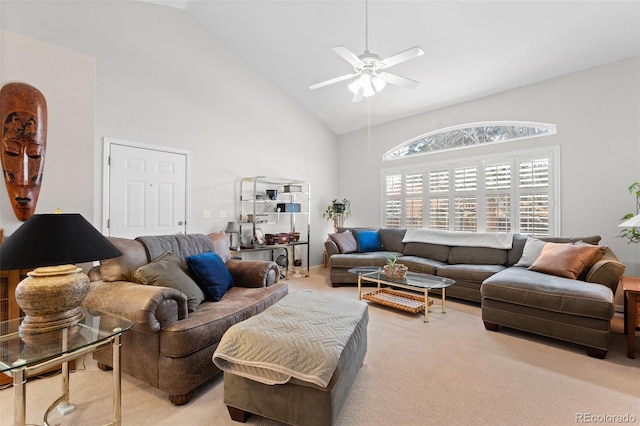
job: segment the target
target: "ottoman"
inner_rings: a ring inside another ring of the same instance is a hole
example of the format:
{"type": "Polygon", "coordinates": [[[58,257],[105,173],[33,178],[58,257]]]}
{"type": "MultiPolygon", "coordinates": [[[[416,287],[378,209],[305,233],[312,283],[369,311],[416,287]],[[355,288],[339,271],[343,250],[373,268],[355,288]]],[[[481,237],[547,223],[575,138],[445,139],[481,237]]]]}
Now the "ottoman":
{"type": "Polygon", "coordinates": [[[233,420],[244,422],[251,413],[293,425],[332,425],[338,416],[366,354],[368,314],[367,305],[361,301],[317,293],[309,290],[301,290],[292,293],[262,313],[234,326],[226,333],[213,357],[214,363],[224,371],[224,401],[233,420]],[[268,329],[282,330],[296,343],[289,347],[287,342],[282,343],[277,332],[272,340],[268,329]],[[258,357],[245,360],[242,356],[243,350],[238,346],[249,346],[248,357],[258,357]],[[245,328],[239,339],[231,339],[237,333],[236,326],[245,328]],[[266,339],[257,339],[250,332],[268,334],[266,339]],[[317,377],[314,370],[318,364],[322,374],[324,381],[317,377]],[[311,346],[312,354],[307,353],[307,341],[311,346]],[[324,366],[325,357],[332,361],[324,366]],[[283,359],[282,366],[277,360],[283,359]],[[297,367],[298,360],[302,366],[297,367]],[[326,368],[333,369],[327,373],[326,368]]]}

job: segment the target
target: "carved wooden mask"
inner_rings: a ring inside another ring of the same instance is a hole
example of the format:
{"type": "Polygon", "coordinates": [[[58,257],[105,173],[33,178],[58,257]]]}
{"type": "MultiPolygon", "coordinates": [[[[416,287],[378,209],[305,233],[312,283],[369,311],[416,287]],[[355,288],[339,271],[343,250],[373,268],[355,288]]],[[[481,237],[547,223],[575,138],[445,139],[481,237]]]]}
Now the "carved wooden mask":
{"type": "Polygon", "coordinates": [[[47,114],[47,107],[44,95],[37,89],[25,83],[7,83],[0,91],[0,118],[2,122],[2,142],[0,156],[7,190],[14,213],[19,220],[26,221],[35,211],[41,184],[46,148],[47,114]]]}

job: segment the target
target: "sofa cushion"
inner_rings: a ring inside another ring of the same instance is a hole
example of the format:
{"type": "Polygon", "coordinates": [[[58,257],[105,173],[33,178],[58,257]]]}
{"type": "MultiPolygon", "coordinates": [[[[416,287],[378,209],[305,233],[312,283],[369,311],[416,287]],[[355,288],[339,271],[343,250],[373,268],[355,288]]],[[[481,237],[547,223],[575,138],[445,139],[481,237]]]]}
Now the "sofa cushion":
{"type": "Polygon", "coordinates": [[[583,241],[584,242],[592,245],[596,245],[600,242],[601,238],[599,235],[590,235],[592,236],[576,237],[540,237],[538,238],[546,242],[561,243],[575,243],[579,241],[583,241]]]}
{"type": "Polygon", "coordinates": [[[448,264],[467,264],[490,265],[506,265],[507,259],[507,250],[505,249],[490,248],[484,247],[469,247],[459,246],[457,247],[451,247],[448,260],[448,264]]]}
{"type": "Polygon", "coordinates": [[[518,262],[522,256],[523,250],[527,240],[527,235],[517,233],[513,235],[512,246],[508,251],[508,266],[511,266],[518,262]]]}
{"type": "Polygon", "coordinates": [[[196,282],[204,292],[207,300],[220,301],[229,288],[233,287],[233,279],[230,273],[222,259],[218,254],[211,252],[204,253],[188,256],[186,259],[189,269],[196,282]]]}
{"type": "Polygon", "coordinates": [[[379,266],[381,267],[385,265],[388,258],[398,254],[394,252],[380,251],[375,252],[356,253],[348,254],[336,254],[330,257],[329,261],[331,268],[336,268],[345,269],[363,266],[379,266]]]}
{"type": "Polygon", "coordinates": [[[448,259],[450,251],[450,247],[448,246],[436,244],[408,242],[405,246],[403,253],[409,256],[416,256],[436,260],[442,262],[446,262],[448,259]]]}
{"type": "Polygon", "coordinates": [[[490,299],[554,312],[610,320],[614,315],[613,292],[604,285],[583,282],[538,272],[519,267],[510,267],[493,275],[485,280],[481,287],[482,298],[490,299]]]}
{"type": "Polygon", "coordinates": [[[501,270],[505,269],[505,267],[501,265],[490,265],[468,264],[457,264],[453,265],[445,265],[437,269],[437,275],[443,277],[449,278],[458,281],[474,282],[480,284],[485,280],[501,270]]]}
{"type": "Polygon", "coordinates": [[[380,240],[386,251],[404,252],[404,244],[402,241],[407,230],[403,228],[380,228],[379,231],[380,240]]]}
{"type": "MultiPolygon", "coordinates": [[[[190,314],[188,318],[173,323],[162,329],[160,336],[160,346],[159,350],[162,355],[172,358],[181,358],[197,352],[207,347],[210,351],[207,359],[210,363],[214,345],[218,343],[230,326],[259,313],[275,303],[288,294],[288,287],[286,283],[276,283],[270,286],[257,288],[231,287],[223,296],[222,303],[204,301],[196,311],[190,314]]],[[[196,366],[197,370],[203,368],[196,366]]]]}
{"type": "Polygon", "coordinates": [[[229,246],[229,236],[223,231],[207,234],[213,243],[215,253],[219,255],[226,264],[231,258],[231,254],[229,246]]]}
{"type": "Polygon", "coordinates": [[[116,258],[100,260],[100,269],[102,280],[106,282],[123,281],[127,281],[139,283],[137,279],[134,275],[137,268],[149,262],[144,246],[138,241],[126,238],[110,237],[106,237],[110,242],[124,254],[116,258]]]}
{"type": "Polygon", "coordinates": [[[522,256],[514,266],[527,267],[531,266],[539,256],[542,251],[546,242],[536,238],[528,237],[525,244],[523,249],[522,256]]]}
{"type": "Polygon", "coordinates": [[[586,268],[590,268],[596,260],[602,256],[603,252],[601,247],[589,245],[579,245],[549,242],[545,244],[539,256],[529,268],[530,270],[559,276],[572,279],[577,279],[586,268]]]}
{"type": "Polygon", "coordinates": [[[358,252],[367,252],[385,250],[380,240],[379,231],[377,230],[358,230],[354,231],[358,246],[358,252]]]}
{"type": "Polygon", "coordinates": [[[340,252],[344,254],[349,253],[358,252],[358,245],[356,239],[352,233],[348,230],[344,231],[345,232],[329,234],[329,236],[336,244],[340,252]]]}
{"type": "Polygon", "coordinates": [[[190,312],[194,311],[205,299],[205,295],[202,291],[189,275],[185,267],[179,259],[172,252],[167,252],[155,260],[140,267],[135,272],[135,276],[141,284],[159,286],[173,288],[180,291],[187,296],[187,305],[190,312]]]}
{"type": "Polygon", "coordinates": [[[435,275],[438,268],[446,266],[446,263],[437,260],[419,257],[420,256],[406,256],[404,255],[397,258],[397,262],[403,264],[409,268],[409,271],[414,272],[435,275]]]}

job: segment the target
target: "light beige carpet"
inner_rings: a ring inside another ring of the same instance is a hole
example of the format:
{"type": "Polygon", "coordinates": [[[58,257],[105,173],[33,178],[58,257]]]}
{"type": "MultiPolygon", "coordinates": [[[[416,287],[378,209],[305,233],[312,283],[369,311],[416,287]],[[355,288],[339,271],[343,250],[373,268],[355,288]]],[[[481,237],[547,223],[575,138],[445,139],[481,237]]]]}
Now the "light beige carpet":
{"type": "MultiPolygon", "coordinates": [[[[429,325],[422,322],[422,315],[413,315],[378,306],[370,306],[369,341],[368,353],[338,420],[338,425],[573,425],[583,423],[614,423],[618,415],[640,424],[640,357],[627,359],[621,317],[614,317],[611,349],[605,360],[590,358],[581,347],[503,328],[497,333],[486,331],[481,320],[479,306],[449,300],[446,314],[441,314],[438,307],[432,306],[429,325]]],[[[163,394],[128,376],[123,376],[123,424],[132,426],[155,425],[238,425],[230,419],[223,403],[223,378],[219,377],[208,385],[186,406],[174,407],[163,394]]],[[[98,370],[90,356],[85,359],[86,369],[71,373],[71,400],[77,404],[76,412],[64,417],[56,415],[50,418],[51,424],[70,425],[100,425],[110,422],[112,403],[110,373],[98,370]]],[[[42,414],[61,389],[60,376],[29,381],[27,387],[27,421],[33,424],[42,424],[42,414]]],[[[326,268],[312,268],[311,278],[293,278],[289,280],[290,291],[308,288],[352,298],[357,298],[355,287],[330,288],[326,268]]],[[[13,421],[13,392],[12,388],[0,391],[0,425],[11,425],[13,421]]],[[[275,425],[279,423],[251,415],[247,425],[275,425]]]]}

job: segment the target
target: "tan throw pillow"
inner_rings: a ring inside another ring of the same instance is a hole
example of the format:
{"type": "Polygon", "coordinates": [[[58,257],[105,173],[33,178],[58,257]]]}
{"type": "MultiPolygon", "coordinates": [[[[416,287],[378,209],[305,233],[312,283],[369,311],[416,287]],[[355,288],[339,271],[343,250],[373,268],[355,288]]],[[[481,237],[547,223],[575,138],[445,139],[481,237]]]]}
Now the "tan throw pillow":
{"type": "Polygon", "coordinates": [[[148,285],[152,285],[173,288],[180,291],[187,296],[187,304],[189,312],[195,311],[199,304],[205,300],[205,295],[194,280],[188,274],[186,268],[178,258],[177,256],[170,252],[166,252],[154,261],[146,265],[139,267],[135,272],[135,276],[141,284],[148,285]]]}
{"type": "Polygon", "coordinates": [[[555,243],[546,243],[539,256],[535,261],[528,269],[535,271],[568,278],[573,279],[577,279],[585,269],[590,267],[603,253],[599,246],[585,245],[579,245],[555,243]]]}
{"type": "Polygon", "coordinates": [[[231,255],[229,245],[230,241],[228,235],[223,231],[213,233],[207,235],[212,241],[214,245],[214,249],[215,253],[219,255],[225,263],[231,259],[231,255]]]}
{"type": "Polygon", "coordinates": [[[342,254],[357,252],[358,250],[357,242],[353,234],[348,230],[340,233],[335,233],[328,235],[336,244],[342,254]]]}

